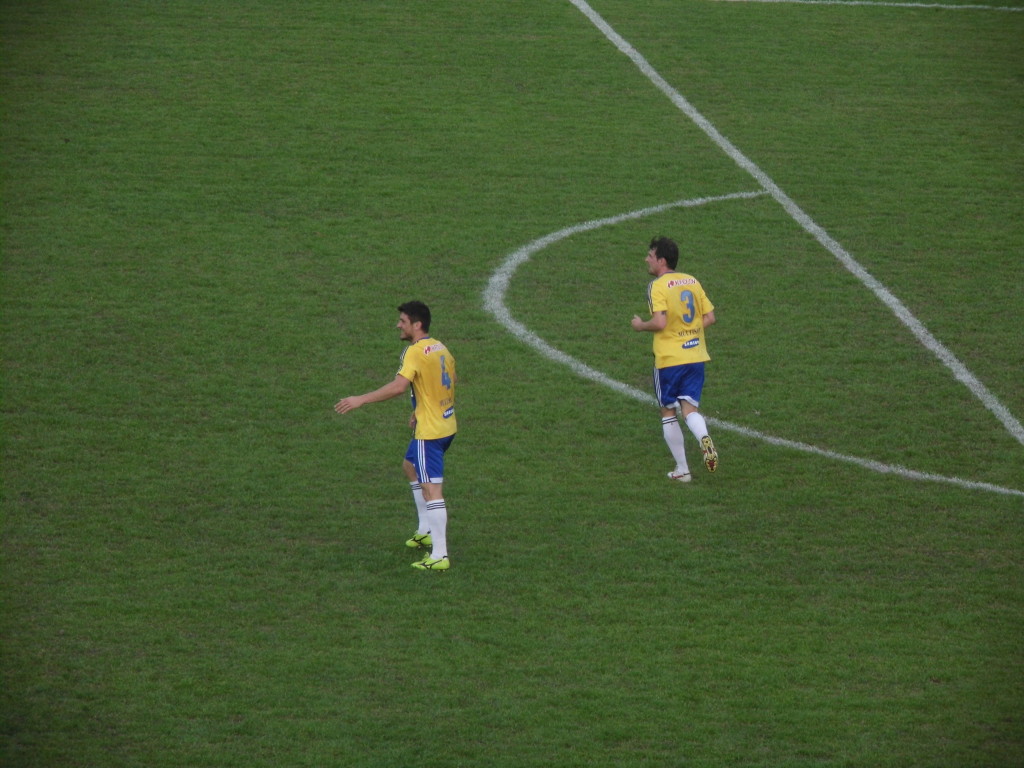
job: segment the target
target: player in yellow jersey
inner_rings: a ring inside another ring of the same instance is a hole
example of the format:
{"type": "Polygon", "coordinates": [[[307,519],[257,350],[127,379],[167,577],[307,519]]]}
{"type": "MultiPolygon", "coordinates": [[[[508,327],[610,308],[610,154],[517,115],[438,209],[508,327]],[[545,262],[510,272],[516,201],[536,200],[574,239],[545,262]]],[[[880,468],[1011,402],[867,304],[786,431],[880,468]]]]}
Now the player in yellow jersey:
{"type": "Polygon", "coordinates": [[[701,447],[705,466],[711,473],[717,469],[718,455],[708,431],[706,421],[698,409],[703,388],[705,363],[710,360],[705,341],[705,329],[716,321],[714,308],[696,277],[676,271],[679,255],[678,246],[670,238],[658,237],[651,241],[646,259],[649,274],[656,278],[648,285],[648,301],[651,317],[647,321],[635,315],[631,324],[635,331],[652,333],[655,362],[654,385],[661,411],[663,436],[676,462],[676,468],[667,474],[670,479],[687,483],[691,479],[677,409],[701,447]]]}
{"type": "Polygon", "coordinates": [[[399,369],[393,381],[370,393],[343,398],[334,406],[337,413],[344,414],[366,404],[394,398],[411,389],[413,412],[409,422],[414,434],[403,462],[403,469],[409,481],[418,514],[418,531],[406,543],[411,549],[430,549],[430,554],[412,565],[420,570],[447,570],[450,566],[447,548],[447,506],[442,493],[445,454],[454,439],[457,428],[455,413],[455,390],[456,378],[455,359],[444,344],[430,336],[431,313],[426,305],[417,300],[400,305],[397,327],[401,339],[410,343],[402,354],[399,369]]]}

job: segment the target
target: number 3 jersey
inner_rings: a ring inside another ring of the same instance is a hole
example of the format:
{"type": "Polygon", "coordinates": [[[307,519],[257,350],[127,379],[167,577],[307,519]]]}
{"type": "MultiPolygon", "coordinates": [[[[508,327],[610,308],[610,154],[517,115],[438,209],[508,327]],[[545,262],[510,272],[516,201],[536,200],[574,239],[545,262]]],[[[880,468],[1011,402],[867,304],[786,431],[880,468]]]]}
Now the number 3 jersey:
{"type": "Polygon", "coordinates": [[[412,383],[412,402],[416,419],[415,439],[438,439],[455,434],[457,430],[454,401],[456,375],[454,358],[444,344],[434,338],[426,337],[407,347],[402,355],[398,374],[412,383]]]}
{"type": "Polygon", "coordinates": [[[691,363],[704,362],[711,360],[705,345],[703,315],[714,310],[714,306],[695,277],[678,272],[669,272],[652,281],[648,287],[648,303],[652,314],[664,311],[667,317],[666,328],[654,334],[653,347],[656,369],[691,363]]]}

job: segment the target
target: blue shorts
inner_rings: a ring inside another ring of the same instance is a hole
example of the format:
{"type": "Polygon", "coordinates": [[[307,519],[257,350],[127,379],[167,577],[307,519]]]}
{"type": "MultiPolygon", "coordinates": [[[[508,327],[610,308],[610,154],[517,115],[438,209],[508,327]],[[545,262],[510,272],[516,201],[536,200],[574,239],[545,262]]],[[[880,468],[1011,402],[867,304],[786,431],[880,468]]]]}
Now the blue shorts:
{"type": "Polygon", "coordinates": [[[419,483],[439,484],[443,482],[444,456],[454,439],[455,434],[444,438],[424,440],[413,439],[410,443],[405,458],[415,467],[419,483]]]}
{"type": "Polygon", "coordinates": [[[665,408],[671,408],[681,401],[686,401],[698,408],[705,379],[705,363],[700,362],[667,367],[659,369],[655,367],[653,377],[656,396],[660,405],[665,408]]]}

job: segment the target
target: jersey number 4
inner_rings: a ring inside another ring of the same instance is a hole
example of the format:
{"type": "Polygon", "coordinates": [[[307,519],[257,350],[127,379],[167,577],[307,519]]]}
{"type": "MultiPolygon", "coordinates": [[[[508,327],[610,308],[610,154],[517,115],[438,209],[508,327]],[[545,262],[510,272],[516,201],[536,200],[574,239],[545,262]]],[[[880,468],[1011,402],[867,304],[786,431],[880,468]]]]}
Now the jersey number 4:
{"type": "Polygon", "coordinates": [[[447,370],[446,361],[446,356],[442,355],[440,359],[441,371],[441,383],[446,389],[451,390],[452,388],[452,380],[450,375],[447,370]]]}

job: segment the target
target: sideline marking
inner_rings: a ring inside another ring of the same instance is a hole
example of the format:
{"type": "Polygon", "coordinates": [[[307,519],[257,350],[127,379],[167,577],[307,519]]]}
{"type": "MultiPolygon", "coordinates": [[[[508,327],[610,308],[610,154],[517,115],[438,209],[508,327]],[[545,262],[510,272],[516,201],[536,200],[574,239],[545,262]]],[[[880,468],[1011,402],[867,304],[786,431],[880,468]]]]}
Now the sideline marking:
{"type": "Polygon", "coordinates": [[[719,2],[747,2],[819,5],[866,6],[952,10],[984,10],[1014,12],[1024,11],[1024,7],[1015,7],[980,5],[961,5],[903,2],[875,2],[871,0],[715,0],[719,2]]]}
{"type": "Polygon", "coordinates": [[[568,0],[575,6],[624,54],[640,69],[642,73],[738,165],[749,173],[787,212],[802,228],[810,234],[882,301],[928,350],[953,372],[954,378],[966,386],[999,420],[1011,435],[1024,446],[1024,427],[981,381],[946,347],[934,337],[900,300],[862,266],[835,240],[806,214],[775,182],[726,138],[652,67],[642,55],[583,0],[568,0]]]}
{"type": "MultiPolygon", "coordinates": [[[[663,212],[674,208],[693,207],[716,202],[753,198],[765,195],[765,190],[677,201],[606,218],[594,220],[564,228],[533,241],[511,253],[492,275],[484,292],[484,307],[514,336],[551,360],[565,365],[581,377],[595,382],[643,403],[658,406],[655,398],[648,393],[614,379],[554,347],[513,317],[506,305],[504,299],[512,278],[517,269],[546,247],[576,234],[663,212]]],[[[907,479],[943,483],[966,489],[988,491],[1004,495],[1024,497],[1024,491],[986,483],[922,472],[835,452],[808,444],[776,437],[706,415],[707,421],[717,428],[738,433],[779,447],[788,448],[855,465],[883,474],[893,474],[907,479]]]]}

